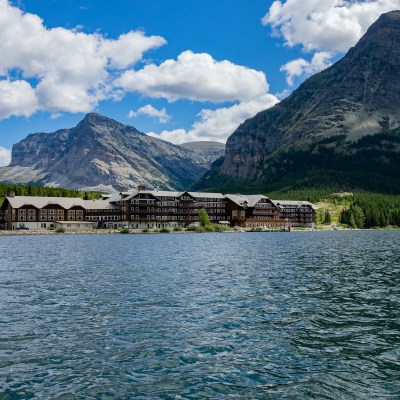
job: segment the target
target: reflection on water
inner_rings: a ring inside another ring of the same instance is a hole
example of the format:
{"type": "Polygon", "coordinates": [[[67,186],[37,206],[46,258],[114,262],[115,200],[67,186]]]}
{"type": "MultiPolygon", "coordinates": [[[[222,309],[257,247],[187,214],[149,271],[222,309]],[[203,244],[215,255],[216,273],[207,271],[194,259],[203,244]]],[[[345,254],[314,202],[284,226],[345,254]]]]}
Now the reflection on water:
{"type": "Polygon", "coordinates": [[[220,234],[26,236],[0,237],[0,399],[30,399],[197,398],[348,399],[400,399],[400,254],[398,250],[400,232],[327,232],[220,234]]]}

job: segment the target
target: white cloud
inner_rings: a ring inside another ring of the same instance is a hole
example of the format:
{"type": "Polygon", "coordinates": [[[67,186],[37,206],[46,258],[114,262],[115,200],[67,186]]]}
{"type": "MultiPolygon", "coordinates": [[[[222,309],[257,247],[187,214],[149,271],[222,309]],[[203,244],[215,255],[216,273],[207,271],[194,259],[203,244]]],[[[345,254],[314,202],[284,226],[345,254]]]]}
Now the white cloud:
{"type": "Polygon", "coordinates": [[[282,100],[289,96],[292,92],[292,91],[288,89],[284,89],[283,91],[276,93],[273,95],[275,96],[280,100],[282,100]]]}
{"type": "Polygon", "coordinates": [[[346,52],[351,46],[355,45],[371,24],[383,13],[400,8],[400,0],[311,0],[288,0],[284,1],[276,0],[262,20],[264,25],[271,25],[276,33],[284,38],[286,45],[290,46],[301,45],[305,51],[328,51],[332,53],[346,52]]]}
{"type": "Polygon", "coordinates": [[[50,117],[51,119],[55,120],[60,118],[64,115],[61,113],[53,113],[55,114],[51,114],[50,117]]]}
{"type": "MultiPolygon", "coordinates": [[[[47,29],[40,18],[36,15],[25,13],[5,0],[0,0],[0,76],[9,80],[12,71],[17,70],[22,72],[22,78],[26,89],[31,85],[27,82],[39,82],[33,88],[37,101],[37,108],[55,113],[60,111],[73,112],[83,112],[92,110],[100,100],[114,97],[113,89],[110,84],[112,78],[141,59],[145,51],[159,47],[166,43],[162,37],[156,36],[147,37],[142,31],[129,32],[114,40],[109,39],[99,34],[89,34],[63,28],[47,29]]],[[[3,109],[4,105],[0,105],[0,117],[6,115],[26,115],[25,104],[14,103],[13,108],[3,109]]]]}
{"type": "Polygon", "coordinates": [[[332,62],[330,62],[332,55],[327,52],[319,52],[315,53],[310,63],[302,58],[291,61],[286,64],[282,66],[280,70],[286,72],[286,77],[287,83],[291,86],[293,85],[295,77],[299,77],[308,76],[316,73],[330,66],[332,62]]]}
{"type": "Polygon", "coordinates": [[[160,110],[156,109],[151,105],[149,104],[140,108],[135,112],[136,111],[130,111],[128,115],[129,118],[135,118],[139,115],[145,115],[156,119],[161,123],[167,123],[171,118],[171,117],[167,112],[165,108],[163,108],[160,110]]]}
{"type": "Polygon", "coordinates": [[[28,82],[19,80],[14,81],[4,80],[0,80],[0,119],[4,119],[9,117],[12,115],[21,116],[25,116],[27,117],[33,114],[37,110],[38,105],[34,90],[28,82]]]}
{"type": "Polygon", "coordinates": [[[334,55],[345,52],[357,43],[372,23],[376,21],[382,13],[400,8],[400,0],[275,0],[262,20],[262,24],[271,26],[275,35],[283,37],[286,45],[290,47],[298,45],[306,52],[316,52],[310,62],[302,58],[291,61],[281,67],[281,71],[286,72],[287,82],[292,85],[295,77],[305,77],[320,71],[324,69],[330,65],[330,60],[334,55]]]}
{"type": "Polygon", "coordinates": [[[5,148],[0,146],[0,167],[9,165],[11,161],[11,150],[5,148]]]}
{"type": "Polygon", "coordinates": [[[163,38],[158,36],[146,37],[144,33],[140,31],[133,31],[126,34],[120,35],[118,40],[104,40],[102,44],[101,52],[109,59],[111,66],[120,69],[126,68],[132,65],[142,59],[143,53],[152,48],[157,48],[167,43],[163,38]]]}
{"type": "Polygon", "coordinates": [[[180,99],[187,99],[199,101],[224,102],[228,101],[247,100],[261,95],[267,91],[269,87],[264,73],[248,68],[236,65],[227,60],[221,61],[216,61],[208,53],[196,54],[190,51],[185,51],[178,56],[177,60],[168,59],[160,65],[150,64],[138,71],[131,70],[126,72],[115,83],[126,91],[138,92],[154,98],[165,98],[172,102],[180,99]]]}
{"type": "Polygon", "coordinates": [[[160,134],[148,133],[152,136],[160,138],[177,144],[194,141],[209,140],[223,142],[235,131],[237,127],[247,119],[252,117],[259,112],[269,108],[276,104],[279,100],[271,94],[265,94],[253,99],[236,104],[230,107],[219,108],[215,110],[203,109],[199,114],[200,120],[195,122],[189,130],[182,129],[178,129],[170,131],[164,130],[160,134]]]}

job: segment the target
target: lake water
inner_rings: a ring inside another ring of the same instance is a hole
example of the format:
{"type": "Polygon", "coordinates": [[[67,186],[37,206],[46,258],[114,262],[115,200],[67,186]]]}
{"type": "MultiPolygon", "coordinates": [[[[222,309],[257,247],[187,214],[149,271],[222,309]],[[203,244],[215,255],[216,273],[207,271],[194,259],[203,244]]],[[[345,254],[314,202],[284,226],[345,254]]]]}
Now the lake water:
{"type": "Polygon", "coordinates": [[[223,398],[256,399],[400,399],[400,231],[395,231],[204,234],[17,236],[0,238],[0,399],[190,399],[223,398]]]}

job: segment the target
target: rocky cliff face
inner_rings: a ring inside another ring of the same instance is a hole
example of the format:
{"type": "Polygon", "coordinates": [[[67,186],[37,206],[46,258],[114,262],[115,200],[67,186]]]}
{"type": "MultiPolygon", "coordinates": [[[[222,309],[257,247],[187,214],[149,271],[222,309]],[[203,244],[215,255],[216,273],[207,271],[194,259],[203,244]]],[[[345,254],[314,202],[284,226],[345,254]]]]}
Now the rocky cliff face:
{"type": "Polygon", "coordinates": [[[142,184],[154,187],[180,189],[188,186],[208,170],[209,164],[203,157],[189,150],[141,133],[136,129],[95,113],[90,113],[74,128],[60,130],[54,133],[42,133],[32,134],[17,144],[13,146],[11,165],[0,172],[0,180],[21,181],[21,175],[39,179],[46,184],[74,188],[96,188],[103,189],[112,187],[117,190],[121,187],[129,188],[142,184]]]}
{"type": "Polygon", "coordinates": [[[210,164],[210,165],[219,158],[225,154],[225,144],[217,142],[211,141],[199,141],[195,142],[190,142],[181,144],[181,146],[194,152],[200,155],[206,159],[210,164]]]}
{"type": "Polygon", "coordinates": [[[339,168],[341,179],[346,175],[345,167],[351,172],[368,173],[369,169],[363,171],[365,158],[369,158],[373,174],[382,172],[385,177],[389,163],[394,169],[397,165],[399,152],[398,140],[400,121],[400,10],[382,15],[370,28],[357,45],[348,52],[344,58],[326,70],[306,80],[293,94],[271,109],[261,112],[241,125],[227,141],[225,156],[222,163],[215,165],[212,171],[198,183],[196,187],[220,187],[225,182],[237,179],[259,184],[282,181],[289,175],[296,179],[301,175],[306,176],[311,169],[318,184],[324,184],[322,177],[314,173],[318,170],[335,172],[339,168]],[[376,134],[381,135],[372,141],[362,139],[376,134]],[[355,158],[353,164],[345,156],[355,158]],[[357,157],[364,160],[356,162],[357,157]]]}

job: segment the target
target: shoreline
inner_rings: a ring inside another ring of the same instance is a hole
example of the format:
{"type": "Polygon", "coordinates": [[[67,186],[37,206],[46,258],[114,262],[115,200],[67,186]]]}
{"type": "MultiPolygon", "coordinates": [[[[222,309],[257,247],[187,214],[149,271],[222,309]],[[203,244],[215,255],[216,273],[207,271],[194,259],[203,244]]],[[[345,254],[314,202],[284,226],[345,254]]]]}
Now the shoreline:
{"type": "MultiPolygon", "coordinates": [[[[60,236],[65,235],[87,235],[122,234],[121,229],[100,229],[96,230],[91,230],[73,231],[57,232],[54,230],[45,231],[47,230],[0,230],[0,236],[33,236],[42,235],[47,236],[56,235],[60,236]]],[[[305,232],[352,231],[395,231],[400,229],[395,227],[381,228],[358,229],[352,228],[327,228],[322,229],[318,228],[292,228],[291,232],[269,231],[261,231],[231,230],[223,232],[199,232],[202,233],[282,233],[305,232]]],[[[189,234],[200,233],[193,231],[171,231],[167,233],[165,232],[158,232],[151,231],[145,232],[139,229],[131,229],[124,234],[142,234],[146,235],[151,234],[189,234]]]]}

